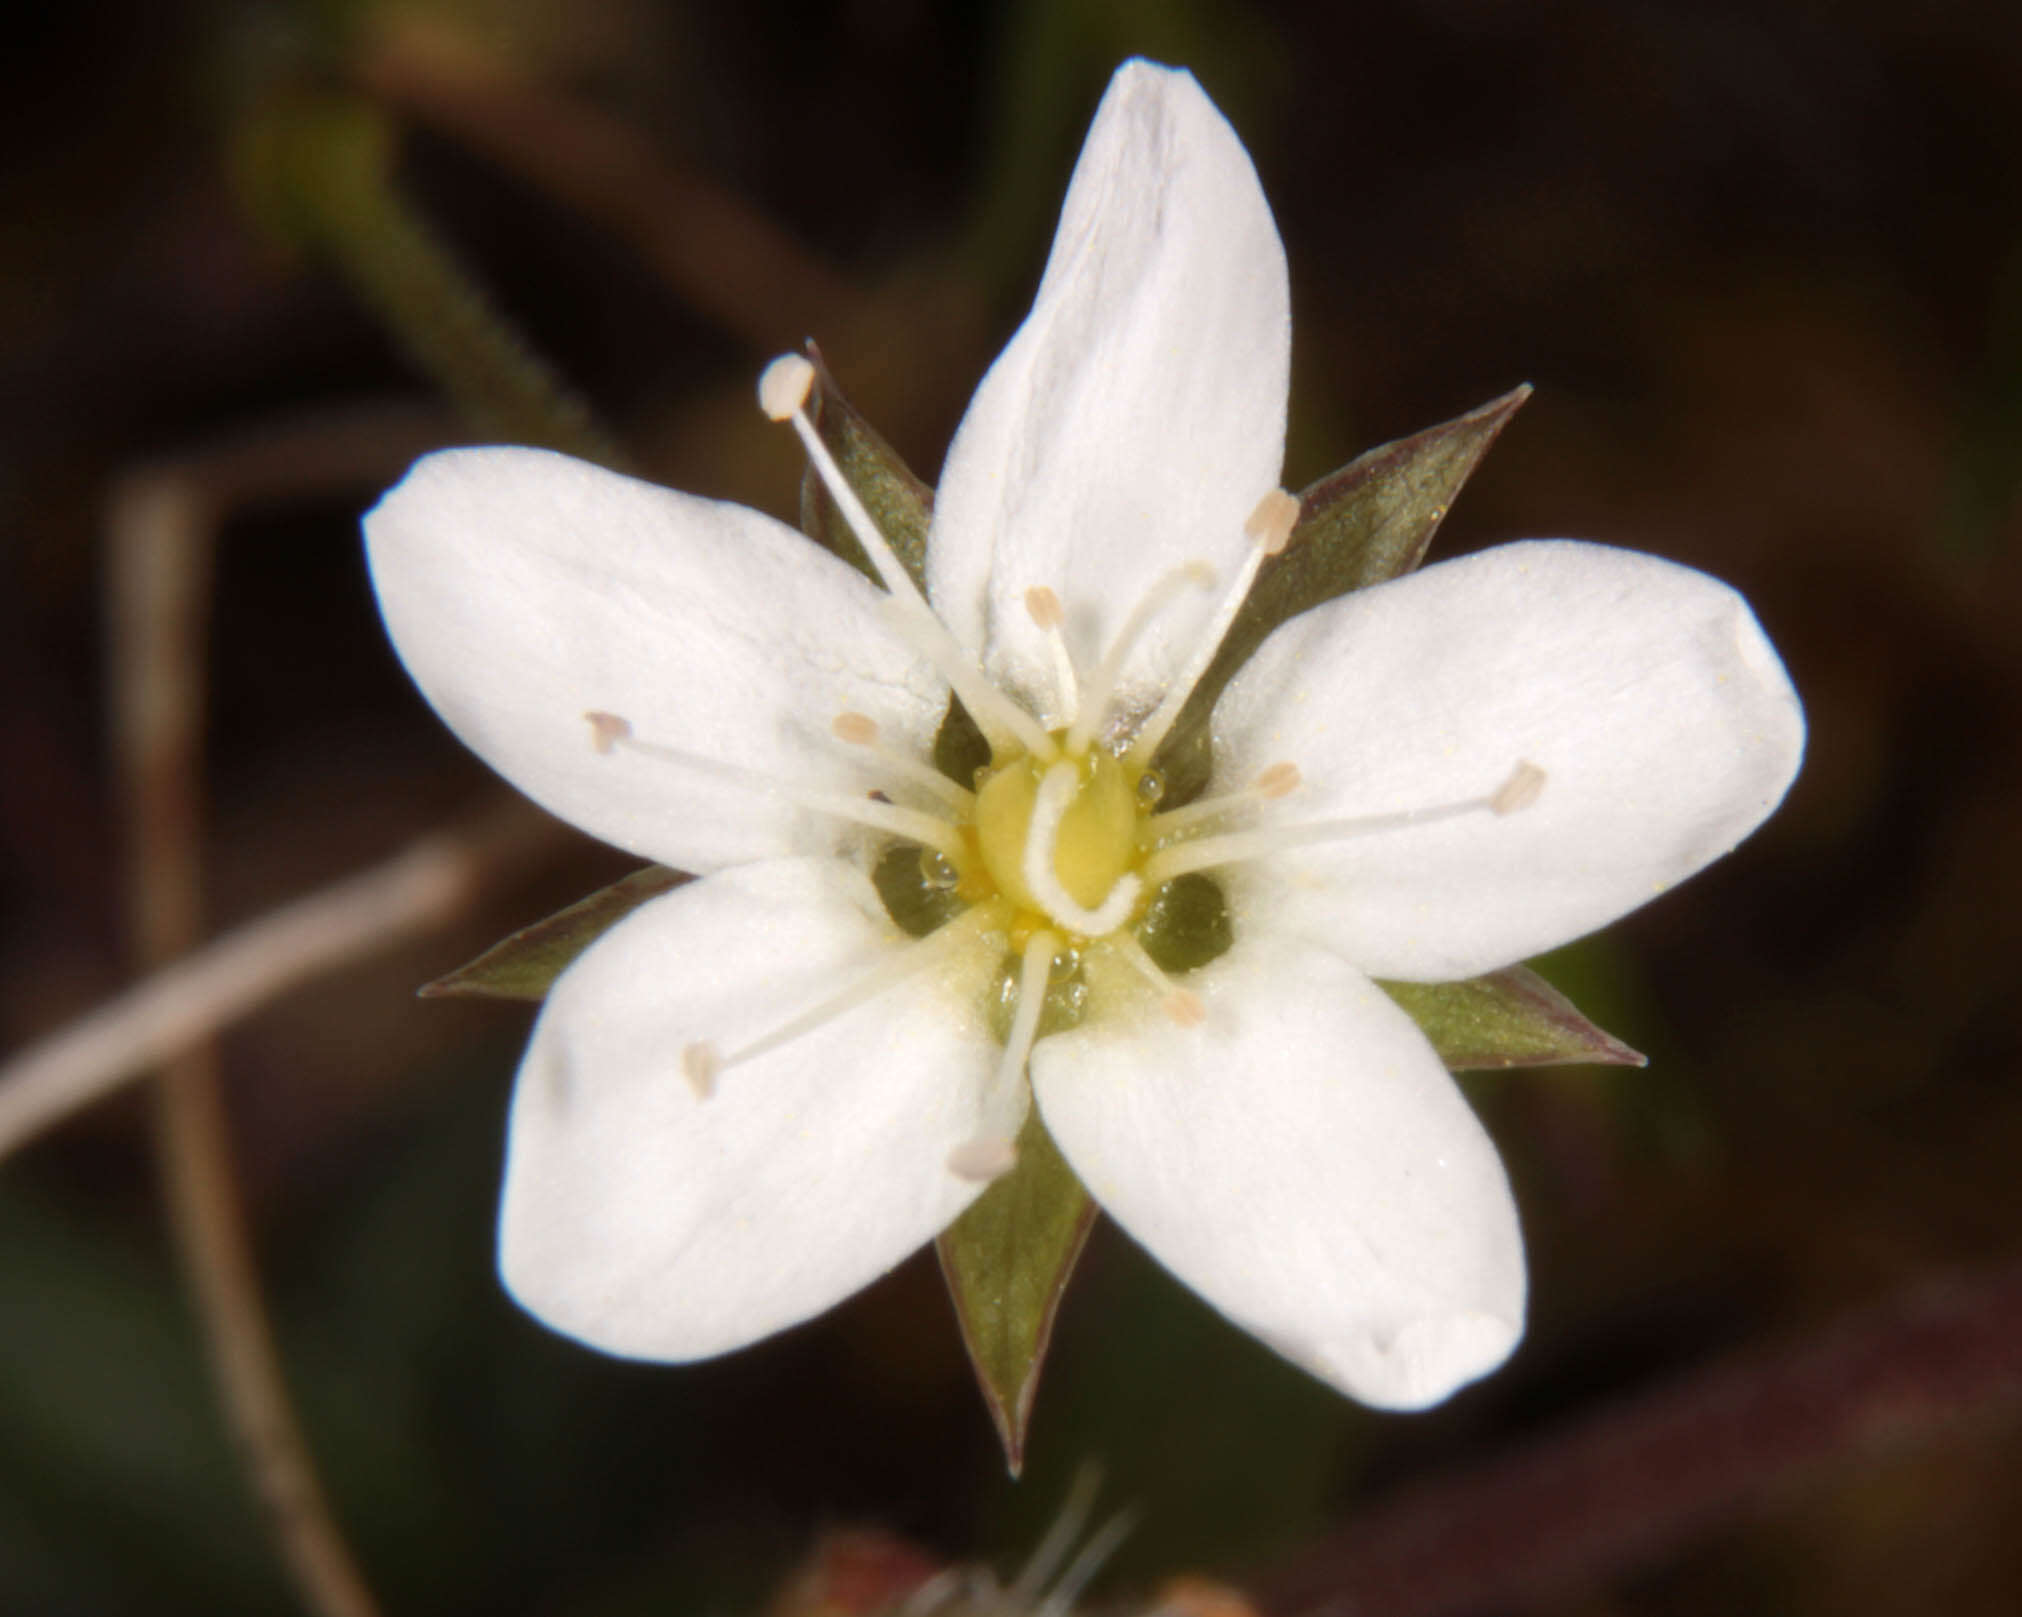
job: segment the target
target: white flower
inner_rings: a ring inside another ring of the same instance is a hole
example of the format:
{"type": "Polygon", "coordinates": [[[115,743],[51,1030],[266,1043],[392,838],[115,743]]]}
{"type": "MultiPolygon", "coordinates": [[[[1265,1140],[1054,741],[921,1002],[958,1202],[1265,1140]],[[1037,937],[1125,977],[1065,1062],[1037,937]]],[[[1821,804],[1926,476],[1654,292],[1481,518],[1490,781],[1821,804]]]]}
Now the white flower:
{"type": "MultiPolygon", "coordinates": [[[[500,1267],[516,1298],[553,1327],[615,1354],[679,1362],[731,1350],[829,1308],[939,1233],[1006,1167],[1031,1098],[1068,1161],[1108,1212],[1178,1277],[1288,1358],[1372,1405],[1421,1407],[1500,1363],[1521,1334],[1526,1286],[1518,1225],[1498,1156],[1420,1031],[1371,979],[1457,980],[1551,949],[1637,906],[1733,846],[1781,800],[1803,747],[1799,703],[1744,601],[1705,575],[1619,551],[1563,541],[1516,544],[1331,601],[1281,626],[1226,689],[1213,713],[1214,777],[1200,803],[1160,815],[1147,764],[1297,504],[1278,490],[1289,355],[1287,270],[1245,151],[1189,75],[1132,62],[1112,82],[1081,155],[1034,311],[984,381],[946,457],[930,539],[928,608],[876,535],[864,533],[888,592],[772,519],[526,449],[455,451],[424,459],[366,520],[371,567],[390,636],[425,695],[472,749],[553,812],[630,851],[700,875],[611,929],[554,985],[517,1079],[500,1234],[500,1267]],[[1233,945],[1178,977],[1154,964],[1134,928],[1161,885],[1192,870],[1220,884],[1233,945]],[[868,874],[894,844],[919,844],[925,873],[969,906],[923,939],[895,925],[868,874]],[[975,794],[927,766],[953,688],[994,745],[975,794]],[[1086,990],[1079,1024],[1039,1036],[1049,977],[1086,990]]],[[[803,360],[767,372],[765,401],[811,444],[803,360]]]]}

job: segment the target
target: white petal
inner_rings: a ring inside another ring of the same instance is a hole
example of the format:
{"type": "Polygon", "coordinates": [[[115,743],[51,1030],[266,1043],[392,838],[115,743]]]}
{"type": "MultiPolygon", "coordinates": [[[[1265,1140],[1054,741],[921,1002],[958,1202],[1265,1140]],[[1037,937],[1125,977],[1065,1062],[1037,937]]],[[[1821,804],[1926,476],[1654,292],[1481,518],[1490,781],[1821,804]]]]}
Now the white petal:
{"type": "Polygon", "coordinates": [[[1292,825],[1426,808],[1490,795],[1525,761],[1544,771],[1542,791],[1531,805],[1503,816],[1481,813],[1288,851],[1226,873],[1232,905],[1320,938],[1374,976],[1441,981],[1495,969],[1580,936],[1643,904],[1731,848],[1775,809],[1796,773],[1805,740],[1802,710],[1777,657],[1741,596],[1705,574],[1634,553],[1565,540],[1500,546],[1316,608],[1279,628],[1229,686],[1215,712],[1218,778],[1238,782],[1283,759],[1298,765],[1302,786],[1272,807],[1269,824],[1292,825]]]}
{"type": "Polygon", "coordinates": [[[1522,1333],[1525,1287],[1521,1241],[1506,1181],[1494,1148],[1416,1026],[1366,978],[1324,950],[1268,930],[1248,930],[1222,960],[1186,980],[1206,1000],[1206,1019],[1183,1027],[1141,996],[1104,995],[1101,1017],[1039,1043],[1031,1060],[1035,1098],[1061,1150],[1099,1203],[1167,1268],[1237,1324],[1338,1389],[1379,1408],[1431,1405],[1501,1363],[1522,1333]]]}
{"type": "MultiPolygon", "coordinates": [[[[929,561],[930,592],[941,615],[995,676],[1040,701],[1049,724],[1067,723],[1044,641],[1023,604],[1029,588],[1048,586],[1065,605],[1067,643],[1084,674],[1096,664],[1128,614],[1158,578],[1189,560],[1205,560],[1226,579],[1245,551],[1241,525],[1279,478],[1289,369],[1289,303],[1283,250],[1250,162],[1235,134],[1188,74],[1134,61],[1118,71],[1098,111],[1070,185],[1051,255],[1031,314],[985,378],[948,452],[937,497],[929,561]]],[[[1129,666],[1125,687],[1147,706],[1207,615],[1214,597],[1195,590],[1163,617],[1129,666]]]]}
{"type": "Polygon", "coordinates": [[[991,960],[975,944],[770,1053],[726,1068],[705,1100],[684,1076],[683,1049],[704,1040],[726,1055],[861,977],[903,944],[864,877],[837,861],[795,860],[753,865],[705,878],[644,907],[599,941],[558,982],[538,1022],[514,1091],[499,1241],[501,1274],[515,1298],[552,1328],[623,1356],[682,1362],[731,1350],[817,1314],[866,1284],[944,1229],[981,1188],[948,1172],[948,1153],[977,1132],[984,1086],[996,1058],[979,1003],[991,960]]]}
{"type": "Polygon", "coordinates": [[[622,715],[638,738],[813,787],[864,793],[868,783],[828,727],[844,709],[866,713],[899,745],[923,753],[944,710],[945,688],[886,624],[876,589],[851,569],[775,520],[735,505],[686,496],[537,449],[480,449],[440,453],[421,460],[365,519],[368,555],[382,612],[398,653],[425,695],[464,743],[544,807],[606,841],[690,871],[837,845],[838,825],[758,791],[623,749],[599,755],[586,711],[622,715]]]}

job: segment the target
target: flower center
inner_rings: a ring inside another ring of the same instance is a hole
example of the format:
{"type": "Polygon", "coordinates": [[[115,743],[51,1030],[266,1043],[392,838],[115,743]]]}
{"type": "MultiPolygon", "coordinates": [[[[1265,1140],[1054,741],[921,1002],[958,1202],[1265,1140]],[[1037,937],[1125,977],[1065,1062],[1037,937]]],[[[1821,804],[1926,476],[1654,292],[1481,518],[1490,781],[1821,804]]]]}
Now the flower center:
{"type": "Polygon", "coordinates": [[[1139,857],[1137,785],[1123,764],[1103,749],[1093,747],[1079,760],[1062,758],[1049,765],[1027,755],[989,772],[978,789],[973,820],[980,860],[997,889],[1023,909],[1040,911],[1065,926],[1082,917],[1055,914],[1050,900],[1062,890],[1083,915],[1097,915],[1130,874],[1139,857]],[[1027,877],[1028,866],[1035,867],[1036,882],[1027,877]]]}
{"type": "Polygon", "coordinates": [[[837,714],[831,734],[887,782],[861,797],[798,786],[636,737],[622,715],[590,711],[591,743],[601,754],[624,748],[729,781],[896,839],[877,860],[871,878],[893,921],[916,941],[829,997],[728,1054],[704,1037],[684,1046],[681,1068],[698,1095],[707,1097],[726,1069],[762,1056],[936,962],[967,939],[999,938],[1006,950],[999,1001],[1010,1012],[996,1073],[981,1098],[977,1134],[950,1154],[949,1171],[978,1181],[1010,1170],[1029,1098],[1025,1069],[1035,1039],[1078,1022],[1089,985],[1082,977],[1083,950],[1137,974],[1176,1024],[1197,1027],[1210,1013],[1202,996],[1173,977],[1204,965],[1232,946],[1232,921],[1212,871],[1304,847],[1399,831],[1464,814],[1515,814],[1536,801],[1547,776],[1526,760],[1484,795],[1388,813],[1286,824],[1266,808],[1302,788],[1298,765],[1280,760],[1247,783],[1160,813],[1163,780],[1152,763],[1232,623],[1264,561],[1284,549],[1301,507],[1281,489],[1263,497],[1244,528],[1252,544],[1230,581],[1194,560],[1155,581],[1086,679],[1074,665],[1061,631],[1066,614],[1051,587],[1029,588],[1024,604],[1046,639],[1069,723],[1054,732],[1016,696],[995,686],[934,613],[829,454],[806,410],[814,369],[791,354],[768,366],[759,390],[767,415],[790,423],[890,595],[891,622],[944,677],[990,754],[971,791],[922,760],[886,748],[868,715],[837,714]],[[1130,719],[1117,695],[1127,662],[1149,625],[1190,588],[1219,589],[1220,601],[1148,716],[1130,719]]]}

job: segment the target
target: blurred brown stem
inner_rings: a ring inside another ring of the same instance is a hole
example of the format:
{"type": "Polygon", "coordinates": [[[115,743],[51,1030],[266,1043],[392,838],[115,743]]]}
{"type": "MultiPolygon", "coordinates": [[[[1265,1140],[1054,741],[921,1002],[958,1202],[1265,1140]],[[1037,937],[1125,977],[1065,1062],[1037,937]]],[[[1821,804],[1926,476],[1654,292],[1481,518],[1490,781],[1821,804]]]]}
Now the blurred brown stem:
{"type": "Polygon", "coordinates": [[[1706,1368],[1456,1475],[1432,1480],[1363,1513],[1256,1590],[1265,1610],[1314,1617],[1440,1617],[1522,1609],[1651,1560],[1706,1528],[1733,1517],[1815,1466],[1873,1445],[1925,1437],[1966,1417],[1992,1414],[2022,1395],[2022,1264],[1974,1277],[1922,1285],[1777,1354],[1750,1354],[1706,1368]]]}
{"type": "MultiPolygon", "coordinates": [[[[205,649],[215,535],[222,517],[250,498],[391,475],[412,451],[412,418],[401,417],[388,430],[359,432],[356,420],[339,423],[325,440],[315,429],[282,432],[131,479],[114,498],[109,516],[108,582],[115,753],[126,796],[136,951],[144,967],[159,967],[196,946],[203,931],[200,833],[203,811],[200,761],[205,701],[205,649]]],[[[375,1617],[377,1607],[335,1523],[292,1410],[263,1302],[233,1166],[214,1046],[207,1041],[165,1066],[159,1088],[158,1144],[171,1227],[206,1334],[214,1377],[277,1544],[306,1605],[324,1617],[375,1617]]]]}
{"type": "Polygon", "coordinates": [[[176,960],[0,1065],[0,1158],[124,1084],[184,1054],[295,986],[448,923],[467,912],[498,873],[525,870],[529,859],[564,842],[568,834],[554,821],[517,801],[423,836],[381,864],[359,871],[266,913],[176,960]]]}

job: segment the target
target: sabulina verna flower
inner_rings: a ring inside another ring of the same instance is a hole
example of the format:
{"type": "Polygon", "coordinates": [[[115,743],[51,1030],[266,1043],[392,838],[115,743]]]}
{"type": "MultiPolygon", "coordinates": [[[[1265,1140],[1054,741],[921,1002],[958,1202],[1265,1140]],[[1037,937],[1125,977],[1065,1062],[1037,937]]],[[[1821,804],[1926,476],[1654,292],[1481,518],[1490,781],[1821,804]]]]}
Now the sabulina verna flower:
{"type": "Polygon", "coordinates": [[[1745,601],[1697,571],[1567,540],[1512,544],[1327,601],[1278,626],[1214,703],[1207,788],[1179,806],[1163,801],[1155,760],[1266,558],[1285,543],[1300,507],[1279,485],[1290,349],[1283,249],[1243,146],[1189,75],[1133,61],[1112,81],[1081,154],[1034,310],[984,379],[944,461],[920,590],[851,490],[806,414],[812,367],[789,355],[760,384],[765,411],[794,426],[884,586],[769,517],[524,448],[455,450],[423,459],[365,520],[372,574],[391,639],[428,700],[466,743],[535,801],[600,838],[698,876],[606,932],[555,984],[530,1040],[514,1096],[498,1252],[507,1287],[548,1325],[616,1355],[681,1362],[732,1350],[825,1310],[937,1235],[1014,1161],[1030,1106],[1099,1204],[1178,1278],[1289,1359],[1371,1405],[1423,1407],[1502,1362],[1522,1333],[1526,1289],[1519,1227],[1499,1158],[1421,1031],[1372,980],[1444,982],[1495,970],[1584,934],[1650,899],[1735,845],[1782,799],[1803,749],[1801,707],[1745,601]],[[952,697],[987,741],[987,764],[959,782],[932,763],[952,697]],[[1208,915],[1206,947],[1162,949],[1157,919],[1176,902],[1208,915]],[[921,903],[900,916],[878,875],[899,861],[921,903]]]}

